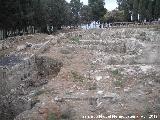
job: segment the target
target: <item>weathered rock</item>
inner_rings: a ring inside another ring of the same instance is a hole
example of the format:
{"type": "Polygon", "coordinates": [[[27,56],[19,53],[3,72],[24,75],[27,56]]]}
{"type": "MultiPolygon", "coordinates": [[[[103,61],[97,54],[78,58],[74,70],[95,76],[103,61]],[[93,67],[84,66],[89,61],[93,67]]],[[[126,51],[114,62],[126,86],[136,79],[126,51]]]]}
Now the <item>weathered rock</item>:
{"type": "Polygon", "coordinates": [[[21,51],[26,49],[26,45],[19,45],[21,46],[17,46],[17,51],[21,51]]]}
{"type": "Polygon", "coordinates": [[[32,43],[30,43],[26,42],[26,47],[29,48],[33,46],[32,43]]]}

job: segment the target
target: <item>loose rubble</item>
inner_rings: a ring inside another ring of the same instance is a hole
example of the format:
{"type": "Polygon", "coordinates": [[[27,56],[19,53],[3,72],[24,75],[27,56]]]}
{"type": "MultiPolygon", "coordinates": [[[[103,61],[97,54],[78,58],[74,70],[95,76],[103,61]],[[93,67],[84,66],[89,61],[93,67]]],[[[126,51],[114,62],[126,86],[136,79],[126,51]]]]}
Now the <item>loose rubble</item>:
{"type": "MultiPolygon", "coordinates": [[[[116,115],[125,116],[142,115],[147,117],[152,114],[159,115],[160,111],[159,93],[160,75],[160,32],[152,29],[142,28],[119,28],[115,29],[99,29],[83,30],[55,35],[47,35],[43,36],[43,40],[37,40],[37,42],[30,41],[35,36],[18,37],[9,44],[3,41],[0,45],[0,51],[13,47],[14,51],[10,51],[7,58],[0,59],[0,70],[2,81],[1,79],[2,86],[7,85],[5,93],[0,92],[2,97],[0,98],[1,102],[0,106],[6,105],[7,109],[3,109],[11,119],[18,120],[48,120],[52,118],[67,120],[82,120],[83,116],[97,116],[102,114],[103,116],[116,115]],[[4,59],[9,59],[12,58],[15,64],[8,64],[11,62],[4,63],[4,59]],[[16,41],[24,41],[20,44],[15,45],[16,41]],[[18,55],[18,58],[10,57],[12,55],[18,55]],[[7,102],[10,102],[12,107],[7,106],[7,102]],[[12,112],[14,112],[14,116],[10,116],[12,112]]],[[[5,116],[0,109],[0,114],[2,114],[5,120],[9,119],[5,116]]]]}

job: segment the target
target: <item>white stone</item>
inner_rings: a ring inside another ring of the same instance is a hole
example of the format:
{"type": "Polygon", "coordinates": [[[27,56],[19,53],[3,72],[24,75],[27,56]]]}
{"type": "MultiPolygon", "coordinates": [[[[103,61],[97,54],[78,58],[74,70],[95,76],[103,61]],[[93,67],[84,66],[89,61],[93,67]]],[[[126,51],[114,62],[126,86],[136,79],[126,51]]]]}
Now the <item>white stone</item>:
{"type": "Polygon", "coordinates": [[[96,80],[99,81],[102,79],[102,76],[96,76],[96,80]]]}
{"type": "Polygon", "coordinates": [[[102,95],[103,93],[103,91],[99,91],[96,93],[102,95]]]}
{"type": "Polygon", "coordinates": [[[99,106],[103,103],[101,102],[99,102],[96,107],[101,107],[99,106]]]}
{"type": "Polygon", "coordinates": [[[2,50],[3,46],[4,45],[0,44],[0,52],[2,50]]]}
{"type": "Polygon", "coordinates": [[[129,92],[130,90],[130,88],[128,87],[126,88],[124,88],[124,92],[129,92]]]}
{"type": "Polygon", "coordinates": [[[107,79],[108,79],[111,77],[109,76],[104,77],[107,79]]]}
{"type": "Polygon", "coordinates": [[[17,46],[17,51],[21,51],[25,49],[26,49],[26,45],[19,45],[21,46],[17,46]]]}
{"type": "Polygon", "coordinates": [[[153,67],[151,65],[147,65],[145,66],[141,66],[141,70],[144,72],[146,72],[153,67]]]}
{"type": "Polygon", "coordinates": [[[57,101],[59,100],[58,96],[56,96],[54,100],[57,101]]]}

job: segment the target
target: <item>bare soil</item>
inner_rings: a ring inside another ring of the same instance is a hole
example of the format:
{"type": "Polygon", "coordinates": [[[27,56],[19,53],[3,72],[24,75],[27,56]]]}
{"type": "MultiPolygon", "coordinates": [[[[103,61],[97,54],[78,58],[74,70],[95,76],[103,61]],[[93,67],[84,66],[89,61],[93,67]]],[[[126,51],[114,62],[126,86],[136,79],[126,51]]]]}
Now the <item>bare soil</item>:
{"type": "MultiPolygon", "coordinates": [[[[51,42],[46,50],[41,53],[42,56],[58,59],[63,62],[63,66],[59,73],[56,77],[52,76],[49,77],[49,82],[38,90],[40,92],[33,98],[39,101],[32,109],[24,112],[14,119],[18,120],[26,118],[25,120],[52,120],[56,119],[71,120],[94,119],[98,119],[98,115],[108,116],[113,115],[120,116],[123,118],[115,118],[120,119],[129,120],[129,117],[136,117],[133,119],[141,120],[145,119],[146,120],[150,117],[157,119],[160,119],[160,66],[159,62],[160,58],[160,35],[159,31],[154,31],[150,29],[141,28],[139,29],[134,29],[125,28],[121,29],[112,29],[110,30],[96,29],[85,31],[81,31],[71,32],[69,36],[67,32],[60,35],[37,35],[32,39],[28,39],[20,44],[25,44],[27,42],[34,44],[44,43],[45,41],[50,40],[51,42]],[[31,117],[26,117],[28,115],[31,117]]],[[[23,50],[20,52],[27,52],[32,53],[33,48],[29,48],[28,51],[23,50]]],[[[111,118],[103,118],[107,120],[111,118]]]]}

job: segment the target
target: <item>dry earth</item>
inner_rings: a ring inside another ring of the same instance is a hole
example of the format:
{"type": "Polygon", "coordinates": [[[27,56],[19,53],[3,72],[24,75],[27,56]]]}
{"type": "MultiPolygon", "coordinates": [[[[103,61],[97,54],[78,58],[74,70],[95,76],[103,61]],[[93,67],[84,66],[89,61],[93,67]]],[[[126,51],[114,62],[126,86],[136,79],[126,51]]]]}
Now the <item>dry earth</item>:
{"type": "MultiPolygon", "coordinates": [[[[48,82],[44,85],[29,90],[29,94],[34,94],[30,99],[37,101],[32,108],[25,111],[15,117],[15,120],[54,120],[58,119],[63,120],[72,120],[93,119],[97,119],[103,117],[101,115],[105,116],[116,115],[111,117],[122,117],[114,119],[129,120],[128,115],[134,119],[139,120],[145,119],[146,120],[150,117],[157,119],[160,119],[160,49],[160,31],[152,29],[139,28],[135,29],[126,28],[120,29],[96,29],[84,31],[84,30],[54,35],[40,35],[40,41],[29,40],[17,45],[14,51],[14,54],[22,53],[22,54],[26,53],[30,55],[32,54],[58,60],[62,62],[63,66],[57,76],[53,75],[47,76],[48,82]],[[44,49],[37,52],[37,48],[42,48],[44,49]],[[31,46],[26,49],[26,44],[31,46]]],[[[106,120],[111,118],[102,118],[106,120]]],[[[31,37],[35,38],[37,37],[33,36],[31,37]]]]}

